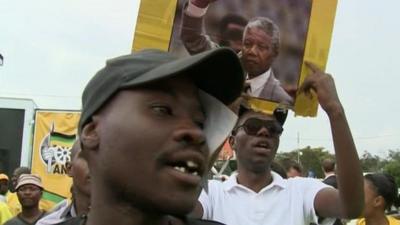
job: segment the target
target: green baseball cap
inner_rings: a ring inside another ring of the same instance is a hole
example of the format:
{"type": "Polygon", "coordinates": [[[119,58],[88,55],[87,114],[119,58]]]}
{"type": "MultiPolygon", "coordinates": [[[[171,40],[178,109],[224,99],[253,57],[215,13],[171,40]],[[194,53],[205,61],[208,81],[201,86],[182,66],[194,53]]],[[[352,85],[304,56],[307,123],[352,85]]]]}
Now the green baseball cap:
{"type": "Polygon", "coordinates": [[[127,89],[161,80],[162,79],[179,75],[185,75],[191,77],[194,81],[197,87],[226,105],[228,105],[240,96],[244,84],[245,76],[238,57],[233,51],[227,48],[218,48],[194,55],[179,58],[169,53],[160,50],[150,49],[108,60],[105,67],[96,73],[86,86],[82,96],[82,108],[81,117],[79,123],[79,134],[84,125],[90,122],[92,116],[116,93],[120,90],[127,89]]]}

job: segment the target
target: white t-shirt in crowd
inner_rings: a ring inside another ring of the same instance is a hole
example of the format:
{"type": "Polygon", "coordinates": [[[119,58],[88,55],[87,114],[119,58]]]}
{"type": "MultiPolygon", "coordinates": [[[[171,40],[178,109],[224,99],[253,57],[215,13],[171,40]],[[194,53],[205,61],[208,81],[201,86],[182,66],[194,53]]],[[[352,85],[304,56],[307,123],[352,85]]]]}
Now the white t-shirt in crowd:
{"type": "MultiPolygon", "coordinates": [[[[203,219],[208,219],[213,220],[230,225],[308,225],[311,223],[317,223],[318,218],[314,209],[314,200],[317,193],[322,189],[331,187],[316,179],[296,177],[288,179],[284,179],[276,173],[272,171],[273,182],[257,193],[244,186],[237,183],[237,174],[232,175],[229,179],[224,182],[213,180],[209,181],[208,188],[208,193],[202,191],[199,200],[203,208],[203,219]]],[[[329,219],[329,223],[326,219],[323,224],[332,224],[335,219],[329,219]]]]}

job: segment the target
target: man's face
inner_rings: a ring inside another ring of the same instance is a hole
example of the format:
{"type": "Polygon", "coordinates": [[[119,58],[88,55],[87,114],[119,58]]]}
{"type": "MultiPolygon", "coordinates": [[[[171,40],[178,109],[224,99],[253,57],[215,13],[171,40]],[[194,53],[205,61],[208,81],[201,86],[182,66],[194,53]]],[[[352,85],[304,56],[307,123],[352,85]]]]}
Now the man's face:
{"type": "Polygon", "coordinates": [[[73,182],[74,188],[86,195],[90,196],[90,178],[88,165],[86,160],[81,157],[81,150],[79,149],[70,163],[70,169],[69,173],[73,180],[73,182]]]}
{"type": "Polygon", "coordinates": [[[243,37],[244,26],[234,23],[228,23],[225,29],[226,30],[223,35],[223,38],[226,39],[226,45],[231,48],[237,53],[241,51],[242,49],[243,39],[242,41],[243,37]]]}
{"type": "Polygon", "coordinates": [[[271,36],[267,34],[262,30],[258,28],[254,27],[249,27],[245,32],[243,37],[242,58],[242,64],[245,70],[249,74],[250,78],[252,78],[260,75],[266,71],[270,68],[273,61],[277,55],[274,49],[271,36]]]}
{"type": "Polygon", "coordinates": [[[38,206],[40,200],[42,195],[42,191],[41,188],[35,185],[30,184],[26,184],[18,188],[17,192],[17,196],[22,207],[25,208],[30,208],[38,206]]]}
{"type": "Polygon", "coordinates": [[[114,198],[122,203],[148,211],[178,215],[183,215],[191,211],[197,199],[200,189],[201,178],[205,173],[209,153],[203,130],[203,125],[205,118],[198,97],[198,89],[191,80],[179,76],[157,82],[143,87],[121,91],[102,109],[98,115],[93,117],[93,123],[99,139],[99,147],[93,158],[89,158],[91,173],[91,180],[94,186],[103,185],[114,198]],[[102,184],[94,182],[101,179],[102,184]],[[92,162],[96,164],[94,169],[92,162]]]}
{"type": "Polygon", "coordinates": [[[269,169],[272,162],[275,156],[277,149],[279,145],[279,135],[275,135],[271,132],[264,126],[260,129],[253,135],[248,134],[243,126],[244,123],[250,119],[258,119],[270,122],[279,126],[279,125],[275,118],[272,116],[252,111],[247,111],[240,119],[237,127],[235,136],[231,140],[232,146],[236,153],[239,165],[245,169],[256,173],[260,173],[264,172],[269,169]]]}
{"type": "Polygon", "coordinates": [[[1,180],[0,181],[0,193],[1,195],[5,195],[7,193],[8,189],[8,180],[4,179],[3,179],[1,180]]]}

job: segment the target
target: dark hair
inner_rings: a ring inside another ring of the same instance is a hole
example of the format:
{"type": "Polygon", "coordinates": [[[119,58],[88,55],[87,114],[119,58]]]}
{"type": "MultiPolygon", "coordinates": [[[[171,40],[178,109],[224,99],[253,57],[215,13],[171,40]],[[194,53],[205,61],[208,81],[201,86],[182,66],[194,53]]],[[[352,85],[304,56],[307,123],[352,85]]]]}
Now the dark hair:
{"type": "MultiPolygon", "coordinates": [[[[281,126],[283,126],[286,120],[288,112],[288,110],[284,108],[278,107],[276,108],[275,108],[272,116],[274,116],[281,126]]],[[[238,117],[240,118],[245,114],[250,111],[256,112],[258,111],[253,110],[248,104],[247,100],[242,100],[240,103],[238,111],[238,117]]]]}
{"type": "Polygon", "coordinates": [[[303,170],[300,164],[293,160],[289,158],[284,158],[280,160],[281,165],[283,166],[286,172],[287,172],[292,168],[299,172],[301,175],[303,172],[303,170]]]}
{"type": "Polygon", "coordinates": [[[328,173],[326,172],[331,172],[335,171],[335,161],[331,159],[325,159],[324,161],[323,159],[322,166],[322,167],[324,171],[324,172],[328,173]]]}
{"type": "Polygon", "coordinates": [[[274,160],[271,164],[271,170],[279,174],[282,178],[287,179],[287,175],[285,170],[281,164],[275,161],[274,160]]]}
{"type": "Polygon", "coordinates": [[[16,175],[18,177],[23,174],[29,174],[31,173],[31,169],[27,167],[21,166],[23,167],[19,167],[14,170],[14,172],[16,175]]]}
{"type": "Polygon", "coordinates": [[[248,21],[246,18],[240,15],[232,13],[231,13],[229,14],[228,14],[223,17],[222,18],[219,24],[219,30],[220,34],[224,33],[226,30],[229,24],[236,24],[244,27],[247,25],[248,21]]]}
{"type": "Polygon", "coordinates": [[[367,180],[374,186],[376,191],[378,195],[382,196],[384,199],[386,204],[385,207],[386,209],[390,209],[393,204],[396,208],[400,206],[400,201],[398,193],[398,187],[393,176],[383,173],[377,173],[373,174],[368,174],[364,176],[366,180],[367,180]]]}
{"type": "Polygon", "coordinates": [[[290,165],[289,169],[292,168],[294,169],[301,174],[303,171],[302,172],[302,167],[296,162],[292,162],[291,167],[290,165]]]}

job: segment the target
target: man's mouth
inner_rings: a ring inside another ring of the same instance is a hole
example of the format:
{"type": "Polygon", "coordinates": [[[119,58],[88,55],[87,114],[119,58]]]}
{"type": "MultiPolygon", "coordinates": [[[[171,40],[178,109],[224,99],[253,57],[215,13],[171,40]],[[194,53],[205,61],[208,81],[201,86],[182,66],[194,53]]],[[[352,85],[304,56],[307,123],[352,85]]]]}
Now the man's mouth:
{"type": "Polygon", "coordinates": [[[188,174],[195,176],[200,176],[201,173],[200,166],[199,164],[191,160],[185,160],[187,161],[182,161],[178,162],[175,164],[173,166],[174,169],[180,172],[188,174]]]}
{"type": "Polygon", "coordinates": [[[253,145],[256,152],[261,154],[265,154],[270,152],[271,151],[271,147],[269,143],[265,141],[260,141],[262,142],[259,142],[254,145],[253,145]]]}
{"type": "Polygon", "coordinates": [[[245,61],[247,64],[258,64],[258,61],[256,59],[252,58],[246,58],[245,61]]]}
{"type": "Polygon", "coordinates": [[[269,149],[270,147],[268,142],[258,142],[255,146],[257,147],[269,149]]]}
{"type": "Polygon", "coordinates": [[[200,184],[202,177],[205,173],[206,169],[206,159],[203,155],[198,152],[189,150],[184,150],[186,151],[175,152],[167,156],[166,157],[164,163],[167,167],[170,175],[176,179],[180,183],[191,186],[197,186],[200,184]]]}

